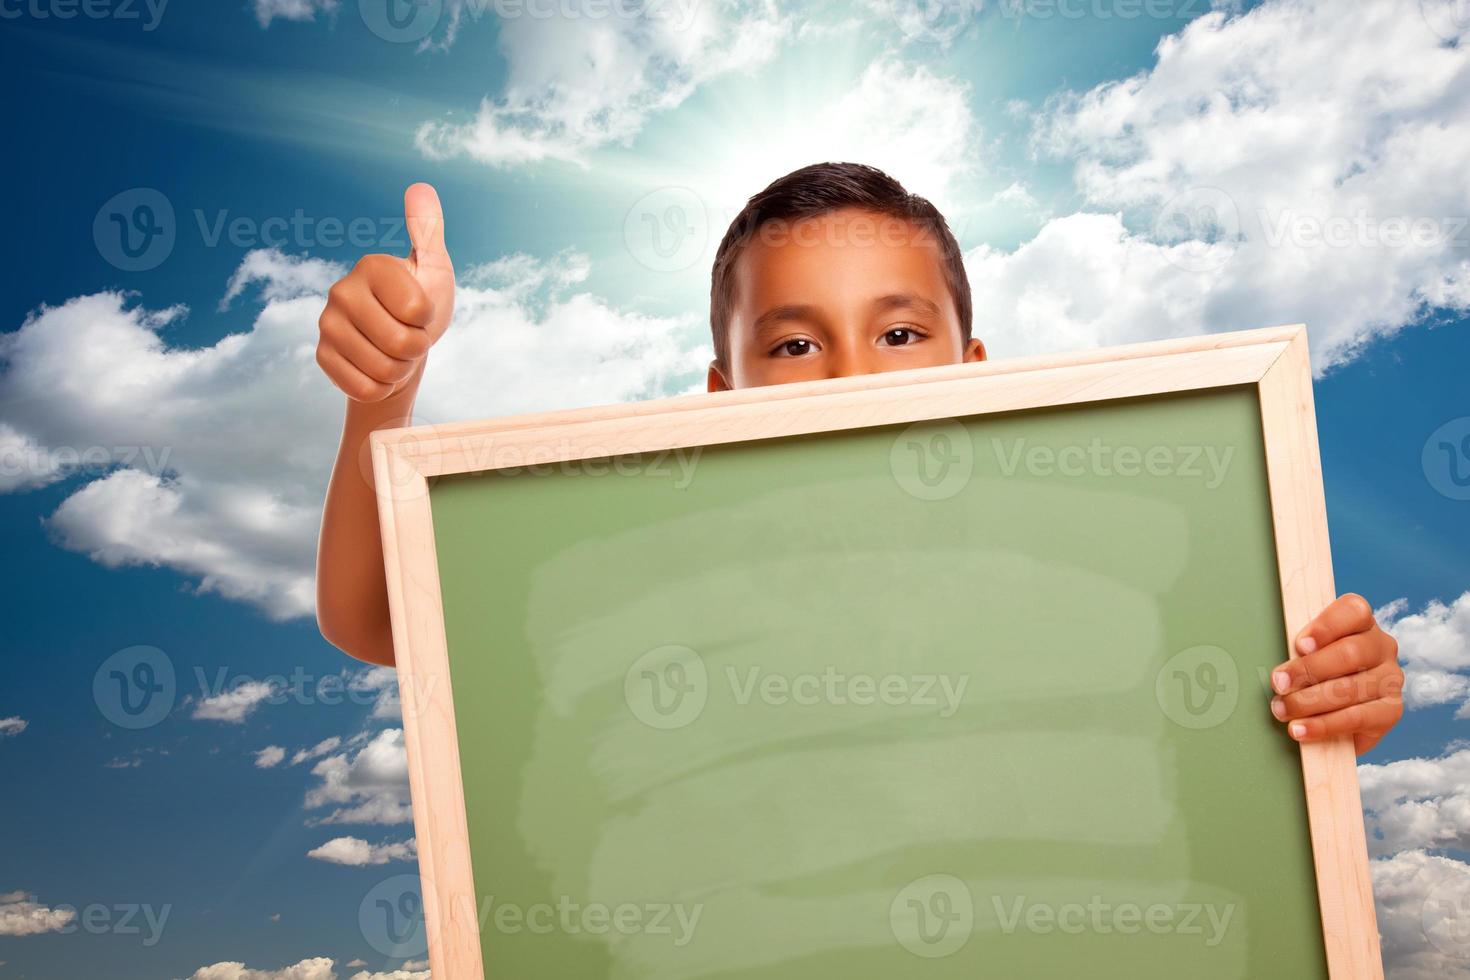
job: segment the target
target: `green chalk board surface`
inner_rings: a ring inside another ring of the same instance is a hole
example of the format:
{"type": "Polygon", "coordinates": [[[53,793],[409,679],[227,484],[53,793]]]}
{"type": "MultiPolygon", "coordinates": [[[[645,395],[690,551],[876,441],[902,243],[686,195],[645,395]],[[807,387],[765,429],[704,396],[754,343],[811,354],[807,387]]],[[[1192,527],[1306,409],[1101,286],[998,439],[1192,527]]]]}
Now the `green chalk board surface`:
{"type": "Polygon", "coordinates": [[[1269,715],[1264,676],[1285,654],[1258,398],[1245,387],[703,448],[657,458],[440,477],[431,497],[485,972],[488,978],[1077,978],[1326,976],[1298,753],[1269,715]]]}

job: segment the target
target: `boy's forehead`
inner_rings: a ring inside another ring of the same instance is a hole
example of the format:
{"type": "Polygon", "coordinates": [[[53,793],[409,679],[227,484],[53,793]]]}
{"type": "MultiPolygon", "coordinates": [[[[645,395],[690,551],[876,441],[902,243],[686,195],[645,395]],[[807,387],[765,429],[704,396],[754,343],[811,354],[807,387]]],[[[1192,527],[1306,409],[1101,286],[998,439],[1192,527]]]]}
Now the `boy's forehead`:
{"type": "Polygon", "coordinates": [[[794,221],[771,221],[761,226],[747,243],[735,265],[734,307],[749,313],[750,306],[797,301],[811,303],[839,297],[879,296],[899,292],[916,292],[946,303],[950,299],[944,271],[942,247],[933,232],[907,219],[853,209],[844,209],[794,221]]]}

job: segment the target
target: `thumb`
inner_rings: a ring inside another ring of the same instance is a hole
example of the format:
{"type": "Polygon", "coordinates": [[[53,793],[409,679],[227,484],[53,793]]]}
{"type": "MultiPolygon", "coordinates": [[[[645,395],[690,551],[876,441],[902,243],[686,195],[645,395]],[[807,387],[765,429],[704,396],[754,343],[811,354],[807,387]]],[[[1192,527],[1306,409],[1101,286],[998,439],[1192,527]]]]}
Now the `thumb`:
{"type": "Polygon", "coordinates": [[[418,270],[435,271],[447,270],[452,276],[452,268],[445,244],[443,211],[437,192],[430,184],[419,182],[407,188],[404,198],[405,219],[413,250],[409,260],[418,270]]]}

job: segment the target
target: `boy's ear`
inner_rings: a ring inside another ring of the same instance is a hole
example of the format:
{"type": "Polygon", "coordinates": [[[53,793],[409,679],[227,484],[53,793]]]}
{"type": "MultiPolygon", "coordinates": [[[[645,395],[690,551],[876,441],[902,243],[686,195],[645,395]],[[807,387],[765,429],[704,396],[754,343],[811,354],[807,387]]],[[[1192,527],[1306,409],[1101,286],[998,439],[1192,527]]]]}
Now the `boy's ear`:
{"type": "Polygon", "coordinates": [[[707,392],[714,392],[732,390],[733,386],[729,382],[718,363],[712,361],[709,367],[707,375],[707,392]]]}
{"type": "Polygon", "coordinates": [[[965,354],[963,359],[965,363],[976,362],[981,362],[987,360],[987,352],[984,343],[980,339],[976,338],[970,340],[967,344],[965,354]]]}

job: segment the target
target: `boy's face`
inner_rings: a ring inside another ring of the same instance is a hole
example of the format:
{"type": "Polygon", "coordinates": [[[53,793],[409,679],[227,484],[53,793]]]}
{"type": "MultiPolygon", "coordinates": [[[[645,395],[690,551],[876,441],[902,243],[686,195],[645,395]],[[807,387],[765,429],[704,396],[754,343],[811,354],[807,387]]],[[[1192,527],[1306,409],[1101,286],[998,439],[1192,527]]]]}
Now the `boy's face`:
{"type": "Polygon", "coordinates": [[[856,209],[845,209],[791,223],[770,223],[757,232],[735,262],[728,332],[729,365],[709,369],[708,388],[713,391],[983,360],[986,352],[980,340],[963,341],[958,316],[944,276],[940,241],[911,222],[856,209]]]}

